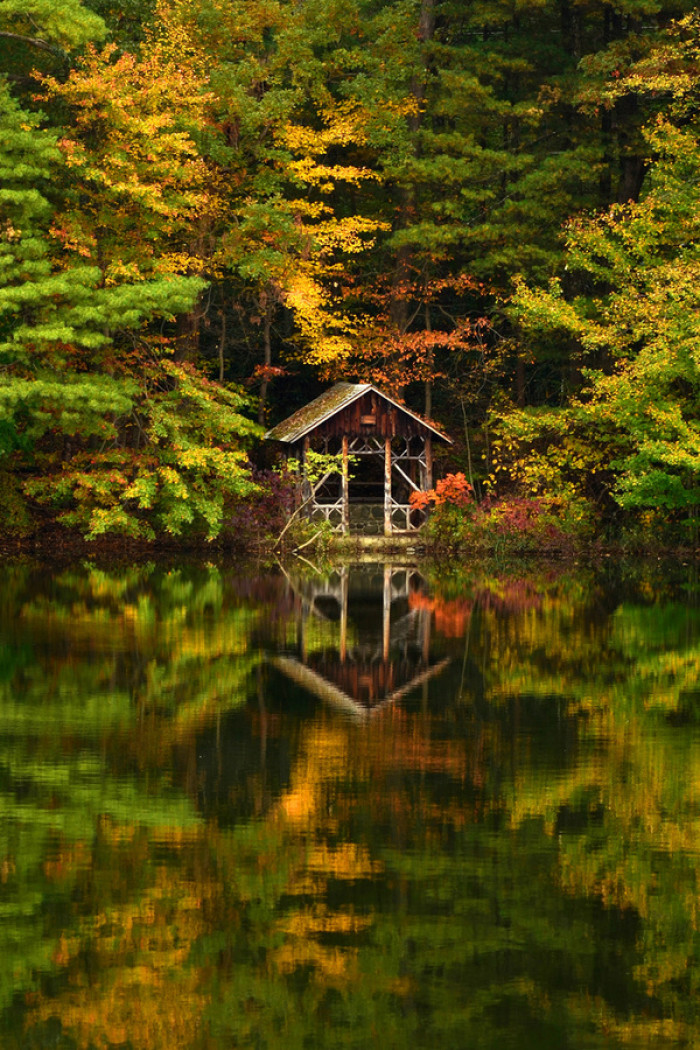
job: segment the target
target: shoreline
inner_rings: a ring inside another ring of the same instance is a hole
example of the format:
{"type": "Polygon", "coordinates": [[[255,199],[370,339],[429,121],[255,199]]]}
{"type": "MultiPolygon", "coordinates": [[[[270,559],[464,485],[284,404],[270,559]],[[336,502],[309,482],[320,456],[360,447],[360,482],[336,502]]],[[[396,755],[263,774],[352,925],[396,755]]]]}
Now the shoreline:
{"type": "Polygon", "coordinates": [[[589,559],[594,561],[614,557],[640,560],[679,558],[690,561],[700,561],[700,549],[652,545],[628,547],[594,540],[586,544],[540,546],[537,550],[504,544],[461,546],[450,546],[421,539],[420,534],[387,536],[369,535],[332,536],[326,543],[296,549],[291,545],[281,550],[275,548],[273,538],[268,544],[242,545],[226,535],[210,542],[199,538],[164,537],[150,541],[115,535],[89,540],[76,531],[52,525],[25,536],[0,534],[0,555],[4,560],[25,557],[62,561],[95,557],[134,560],[177,555],[200,557],[228,555],[242,560],[279,561],[288,558],[312,559],[321,556],[324,561],[334,558],[369,560],[408,555],[412,557],[440,562],[456,558],[544,560],[553,561],[589,559]]]}

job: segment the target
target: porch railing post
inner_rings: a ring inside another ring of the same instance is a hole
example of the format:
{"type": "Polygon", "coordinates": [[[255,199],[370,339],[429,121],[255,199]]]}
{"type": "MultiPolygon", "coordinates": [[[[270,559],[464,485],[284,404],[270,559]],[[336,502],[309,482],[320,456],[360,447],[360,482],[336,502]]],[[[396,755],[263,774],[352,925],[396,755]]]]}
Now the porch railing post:
{"type": "Polygon", "coordinates": [[[388,435],[385,440],[384,499],[384,535],[389,536],[392,532],[392,439],[388,435]]]}
{"type": "Polygon", "coordinates": [[[347,535],[349,531],[349,443],[347,434],[342,436],[342,466],[341,483],[342,501],[341,530],[343,535],[347,535]]]}
{"type": "Polygon", "coordinates": [[[425,470],[426,478],[426,489],[432,489],[433,485],[433,465],[432,442],[432,437],[430,433],[427,433],[425,439],[425,460],[426,466],[425,470]]]}

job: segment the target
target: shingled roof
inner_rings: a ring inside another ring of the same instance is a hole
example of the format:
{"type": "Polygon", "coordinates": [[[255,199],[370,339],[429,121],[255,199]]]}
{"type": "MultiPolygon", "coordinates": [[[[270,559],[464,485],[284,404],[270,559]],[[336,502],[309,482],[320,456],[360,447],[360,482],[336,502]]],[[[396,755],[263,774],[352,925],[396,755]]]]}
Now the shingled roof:
{"type": "Polygon", "coordinates": [[[354,384],[347,382],[339,382],[270,430],[264,435],[268,439],[293,444],[305,437],[324,422],[370,391],[374,391],[380,397],[404,413],[417,421],[441,440],[451,443],[450,439],[433,425],[371,384],[354,384]]]}

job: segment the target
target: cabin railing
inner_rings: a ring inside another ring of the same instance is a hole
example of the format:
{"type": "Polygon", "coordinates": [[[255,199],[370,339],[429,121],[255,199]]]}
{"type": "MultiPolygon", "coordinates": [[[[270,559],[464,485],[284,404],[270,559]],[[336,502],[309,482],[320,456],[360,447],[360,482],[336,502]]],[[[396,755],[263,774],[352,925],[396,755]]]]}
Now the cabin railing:
{"type": "MultiPolygon", "coordinates": [[[[426,511],[407,503],[401,503],[392,498],[391,509],[392,534],[405,534],[419,532],[427,519],[426,511]]],[[[349,506],[350,525],[359,524],[358,519],[362,520],[363,524],[374,528],[366,528],[368,532],[382,532],[384,523],[384,501],[372,500],[351,500],[349,506]]],[[[343,501],[341,497],[332,501],[313,501],[310,518],[327,521],[335,532],[343,534],[343,501]]]]}

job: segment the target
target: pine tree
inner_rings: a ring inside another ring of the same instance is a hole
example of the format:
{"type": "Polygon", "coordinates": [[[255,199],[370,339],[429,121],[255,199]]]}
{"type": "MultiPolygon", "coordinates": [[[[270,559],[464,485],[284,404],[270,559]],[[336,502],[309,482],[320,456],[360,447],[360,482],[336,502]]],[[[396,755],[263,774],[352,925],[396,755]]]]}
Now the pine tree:
{"type": "Polygon", "coordinates": [[[696,15],[669,29],[653,54],[647,55],[615,90],[667,94],[667,110],[643,131],[650,170],[640,200],[616,205],[597,216],[571,222],[568,231],[565,280],[553,279],[546,291],[522,285],[515,302],[533,339],[565,338],[576,350],[581,371],[581,390],[564,408],[509,416],[505,424],[511,450],[520,449],[520,458],[510,466],[513,474],[528,485],[594,493],[602,500],[609,491],[617,504],[631,514],[659,514],[665,522],[694,521],[700,496],[696,481],[700,470],[700,375],[697,349],[699,335],[700,239],[698,187],[700,183],[700,131],[697,120],[697,91],[693,71],[697,60],[700,23],[696,15]]]}

